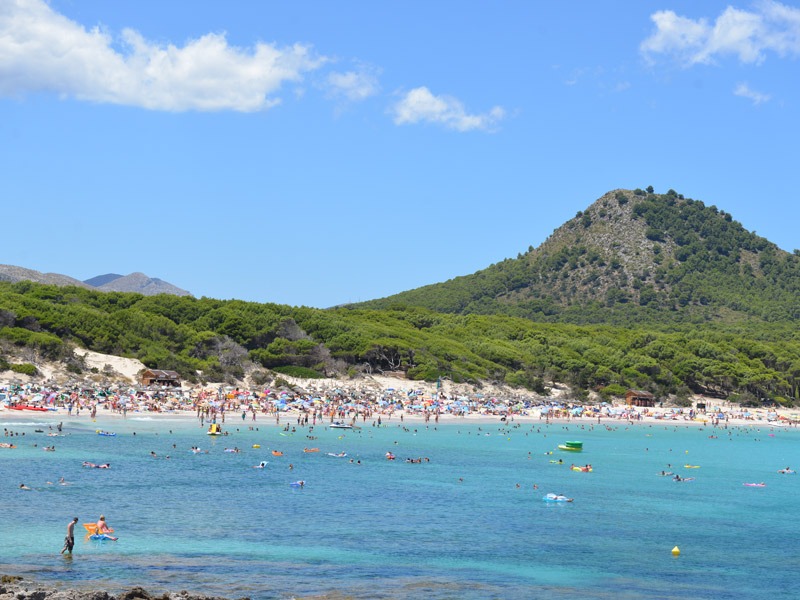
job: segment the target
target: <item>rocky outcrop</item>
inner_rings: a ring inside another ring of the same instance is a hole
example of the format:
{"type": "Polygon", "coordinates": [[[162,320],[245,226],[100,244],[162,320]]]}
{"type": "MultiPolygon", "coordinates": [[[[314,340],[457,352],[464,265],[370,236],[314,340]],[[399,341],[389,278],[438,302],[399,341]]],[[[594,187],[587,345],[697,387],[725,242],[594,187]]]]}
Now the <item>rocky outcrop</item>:
{"type": "MultiPolygon", "coordinates": [[[[196,594],[187,591],[171,592],[154,595],[141,587],[134,587],[128,590],[117,594],[113,594],[102,590],[82,589],[58,589],[27,581],[20,577],[16,576],[3,575],[0,579],[0,600],[228,600],[221,597],[196,594]]],[[[242,598],[238,600],[251,600],[248,598],[242,598]]]]}

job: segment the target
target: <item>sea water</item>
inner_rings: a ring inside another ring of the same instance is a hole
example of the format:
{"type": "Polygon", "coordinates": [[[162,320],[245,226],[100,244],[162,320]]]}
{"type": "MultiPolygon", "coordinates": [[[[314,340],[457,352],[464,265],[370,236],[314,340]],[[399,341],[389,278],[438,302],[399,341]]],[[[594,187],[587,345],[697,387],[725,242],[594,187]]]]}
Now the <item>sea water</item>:
{"type": "Polygon", "coordinates": [[[156,592],[186,590],[229,597],[274,598],[326,597],[389,598],[797,598],[796,570],[800,564],[800,522],[797,517],[800,476],[778,474],[779,468],[800,467],[800,432],[789,428],[711,428],[671,422],[649,425],[579,421],[571,423],[450,421],[438,424],[392,418],[379,427],[370,420],[354,430],[333,429],[323,425],[286,432],[271,419],[228,419],[226,436],[210,437],[196,419],[129,414],[126,420],[64,416],[63,437],[47,437],[53,420],[23,421],[7,413],[0,417],[0,428],[26,434],[4,439],[19,447],[0,451],[0,572],[18,574],[47,584],[117,590],[137,584],[156,592]],[[115,530],[118,542],[85,540],[81,523],[96,522],[101,513],[115,530]],[[78,515],[74,557],[59,555],[67,523],[78,515]],[[560,452],[556,446],[570,439],[583,441],[582,453],[560,452]],[[549,492],[568,495],[573,503],[548,503],[541,498],[549,492]],[[574,472],[569,464],[593,464],[592,473],[574,472]],[[111,469],[83,468],[82,462],[111,463],[111,469]],[[660,471],[669,471],[694,480],[677,482],[660,471]],[[115,431],[115,437],[97,436],[97,428],[115,431]],[[765,482],[765,487],[744,487],[747,482],[765,482]],[[303,488],[289,486],[296,479],[307,482],[303,488]],[[304,447],[319,447],[318,453],[303,453],[304,447]]]}

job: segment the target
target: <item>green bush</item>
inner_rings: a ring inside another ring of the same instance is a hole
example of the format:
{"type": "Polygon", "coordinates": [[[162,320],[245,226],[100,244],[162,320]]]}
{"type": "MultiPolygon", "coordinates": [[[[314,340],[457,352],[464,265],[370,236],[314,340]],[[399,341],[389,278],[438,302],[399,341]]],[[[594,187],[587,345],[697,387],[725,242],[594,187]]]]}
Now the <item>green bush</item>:
{"type": "Polygon", "coordinates": [[[612,383],[600,389],[599,392],[602,398],[607,401],[611,400],[613,398],[619,398],[624,397],[628,389],[619,384],[612,383]]]}
{"type": "Polygon", "coordinates": [[[32,376],[38,375],[38,370],[35,365],[28,363],[22,363],[20,364],[10,364],[10,370],[16,373],[32,376]]]}
{"type": "Polygon", "coordinates": [[[294,377],[308,379],[313,379],[324,378],[324,375],[312,369],[298,366],[289,365],[285,366],[276,367],[272,369],[274,372],[294,377]]]}

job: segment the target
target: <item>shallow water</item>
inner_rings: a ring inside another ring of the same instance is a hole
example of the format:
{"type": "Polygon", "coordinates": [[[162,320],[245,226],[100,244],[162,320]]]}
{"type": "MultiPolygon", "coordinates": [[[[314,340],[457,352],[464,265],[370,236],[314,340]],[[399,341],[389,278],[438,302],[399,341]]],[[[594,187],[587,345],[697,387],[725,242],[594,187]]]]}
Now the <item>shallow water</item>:
{"type": "Polygon", "coordinates": [[[18,449],[0,449],[1,515],[0,571],[72,586],[98,585],[111,590],[138,584],[154,591],[187,589],[232,597],[277,598],[312,596],[371,598],[794,598],[794,571],[800,562],[800,526],[795,518],[800,476],[776,473],[800,457],[800,433],[784,429],[718,429],[664,425],[604,428],[590,425],[473,423],[421,424],[394,420],[356,430],[315,428],[309,441],[306,429],[286,436],[271,422],[228,421],[229,436],[211,438],[195,420],[130,417],[126,420],[65,419],[64,438],[33,433],[48,424],[0,422],[0,427],[26,434],[13,439],[18,449]],[[116,530],[119,542],[93,542],[77,537],[74,558],[58,555],[69,519],[94,522],[102,512],[116,530]],[[568,438],[584,441],[583,453],[564,453],[554,448],[568,438]],[[568,505],[542,502],[546,492],[563,493],[576,499],[568,505]],[[672,471],[696,480],[679,484],[657,474],[671,464],[672,471]],[[109,470],[82,468],[83,460],[112,463],[109,470]],[[592,474],[570,471],[572,462],[593,464],[592,474]],[[429,457],[431,462],[406,464],[405,457],[429,457]],[[96,428],[117,431],[117,437],[97,436],[96,428]],[[71,486],[46,485],[64,475],[71,486]],[[289,482],[305,479],[305,489],[291,488],[289,482]],[[744,487],[742,483],[762,481],[766,488],[744,487]],[[320,453],[303,454],[302,447],[320,447],[320,453]],[[16,489],[22,481],[35,489],[27,493],[16,489]],[[210,452],[196,455],[188,450],[194,445],[210,452]],[[243,450],[239,455],[223,452],[234,445],[243,450]],[[263,459],[269,463],[265,470],[251,468],[263,459]],[[386,461],[385,451],[395,452],[397,461],[386,461]],[[676,558],[669,552],[677,544],[682,554],[676,558]],[[43,452],[41,447],[52,443],[56,452],[43,452]],[[285,452],[283,457],[271,456],[271,448],[285,452]],[[347,459],[326,455],[346,451],[347,459]]]}

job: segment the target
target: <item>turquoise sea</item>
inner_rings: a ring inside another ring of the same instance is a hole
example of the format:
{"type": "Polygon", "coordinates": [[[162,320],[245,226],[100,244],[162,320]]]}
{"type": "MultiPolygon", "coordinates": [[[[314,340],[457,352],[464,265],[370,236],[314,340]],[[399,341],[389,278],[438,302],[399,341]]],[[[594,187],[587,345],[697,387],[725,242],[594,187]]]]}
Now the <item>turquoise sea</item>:
{"type": "Polygon", "coordinates": [[[777,474],[778,468],[800,467],[800,431],[781,428],[715,429],[674,423],[653,425],[512,423],[463,421],[432,424],[394,419],[350,431],[316,427],[287,435],[271,420],[228,419],[229,436],[211,438],[195,419],[129,415],[127,420],[63,417],[65,437],[46,437],[53,418],[26,421],[3,413],[0,428],[26,434],[10,438],[19,448],[0,450],[0,571],[53,584],[100,587],[112,591],[138,584],[153,592],[187,590],[236,598],[538,598],[797,598],[796,572],[800,564],[800,475],[777,474]],[[92,542],[78,534],[73,558],[60,555],[66,524],[76,515],[82,523],[96,521],[101,513],[115,529],[119,542],[92,542]],[[557,444],[581,439],[585,448],[581,454],[557,451],[557,444]],[[574,503],[546,503],[541,498],[550,491],[574,497],[574,503]],[[658,475],[664,469],[695,480],[679,483],[658,475]],[[592,473],[570,471],[570,462],[593,464],[592,473]],[[112,464],[109,470],[82,468],[83,461],[112,464]],[[430,462],[407,464],[405,458],[429,457],[430,462]],[[117,432],[115,438],[96,435],[98,428],[117,432]],[[46,485],[63,476],[71,485],[46,485]],[[299,478],[307,482],[303,489],[288,485],[299,478]],[[746,487],[743,483],[764,481],[766,487],[746,487]],[[320,447],[320,453],[303,453],[303,447],[320,447]],[[383,458],[388,450],[398,457],[394,462],[383,458]],[[265,469],[251,468],[262,460],[269,461],[265,469]],[[193,455],[192,445],[209,451],[193,455]],[[326,455],[344,451],[346,459],[326,455]],[[18,490],[21,482],[34,490],[18,490]],[[237,446],[240,454],[223,451],[237,446]]]}

